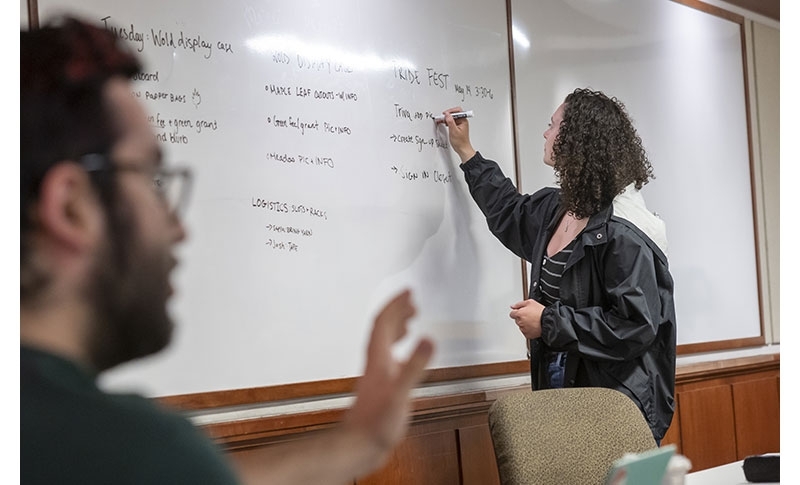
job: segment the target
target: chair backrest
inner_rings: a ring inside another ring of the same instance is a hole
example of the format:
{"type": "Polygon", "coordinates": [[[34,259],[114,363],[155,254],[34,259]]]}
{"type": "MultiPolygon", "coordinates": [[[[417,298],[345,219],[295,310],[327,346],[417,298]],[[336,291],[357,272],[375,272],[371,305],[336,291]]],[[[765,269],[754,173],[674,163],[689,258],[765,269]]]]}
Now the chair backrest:
{"type": "Polygon", "coordinates": [[[619,391],[605,388],[564,388],[534,391],[526,390],[500,396],[489,409],[489,425],[502,485],[557,484],[562,485],[577,484],[584,485],[603,484],[613,462],[627,453],[637,453],[658,447],[642,413],[631,399],[619,391]]]}

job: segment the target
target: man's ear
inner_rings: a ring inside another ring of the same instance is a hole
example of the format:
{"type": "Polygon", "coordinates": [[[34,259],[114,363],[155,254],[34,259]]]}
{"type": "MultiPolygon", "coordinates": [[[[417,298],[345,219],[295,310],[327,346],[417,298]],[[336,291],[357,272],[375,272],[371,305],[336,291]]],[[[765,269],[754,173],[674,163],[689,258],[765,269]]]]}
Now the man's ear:
{"type": "Polygon", "coordinates": [[[103,210],[97,195],[93,188],[88,173],[78,164],[70,162],[60,162],[47,172],[42,182],[39,199],[36,209],[36,219],[43,234],[51,238],[57,244],[67,251],[79,251],[92,250],[102,236],[103,220],[103,210]]]}

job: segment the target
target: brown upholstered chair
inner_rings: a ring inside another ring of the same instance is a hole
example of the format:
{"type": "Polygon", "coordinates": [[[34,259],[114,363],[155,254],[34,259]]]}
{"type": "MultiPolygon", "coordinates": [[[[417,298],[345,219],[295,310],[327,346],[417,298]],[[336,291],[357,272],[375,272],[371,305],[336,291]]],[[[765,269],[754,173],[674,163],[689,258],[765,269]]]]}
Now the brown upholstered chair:
{"type": "Polygon", "coordinates": [[[613,462],[627,453],[639,453],[657,446],[645,418],[632,400],[619,391],[603,388],[566,388],[535,391],[524,390],[501,396],[492,405],[489,411],[489,425],[502,485],[556,484],[561,485],[577,484],[582,485],[603,484],[613,462]]]}

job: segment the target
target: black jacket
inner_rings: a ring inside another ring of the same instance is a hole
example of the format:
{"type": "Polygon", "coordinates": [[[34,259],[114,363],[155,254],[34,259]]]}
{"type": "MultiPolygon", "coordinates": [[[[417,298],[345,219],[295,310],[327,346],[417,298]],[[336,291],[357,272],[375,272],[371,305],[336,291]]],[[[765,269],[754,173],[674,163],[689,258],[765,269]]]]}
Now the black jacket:
{"type": "MultiPolygon", "coordinates": [[[[664,251],[634,223],[616,215],[613,204],[590,218],[578,240],[561,278],[560,301],[546,307],[541,316],[542,337],[530,341],[532,386],[534,390],[545,386],[543,356],[547,350],[567,352],[564,383],[569,387],[604,387],[618,390],[631,397],[644,414],[656,439],[660,441],[669,427],[674,411],[676,336],[673,283],[664,251]]],[[[495,162],[484,159],[479,153],[461,166],[472,196],[486,217],[490,230],[508,249],[532,264],[529,298],[541,301],[538,285],[542,260],[553,231],[564,213],[558,188],[544,188],[531,195],[521,195],[495,162]]]]}

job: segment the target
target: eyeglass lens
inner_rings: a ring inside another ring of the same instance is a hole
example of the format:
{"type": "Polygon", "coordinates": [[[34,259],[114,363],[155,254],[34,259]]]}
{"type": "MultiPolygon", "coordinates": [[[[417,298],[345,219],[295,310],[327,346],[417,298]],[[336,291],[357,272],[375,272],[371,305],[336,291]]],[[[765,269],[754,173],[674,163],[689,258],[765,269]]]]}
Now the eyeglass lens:
{"type": "Polygon", "coordinates": [[[179,172],[165,172],[158,172],[154,174],[154,187],[159,194],[165,201],[170,211],[176,212],[180,212],[183,194],[185,187],[185,178],[183,173],[179,172]]]}

